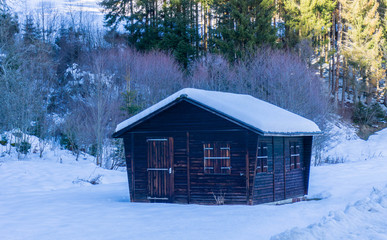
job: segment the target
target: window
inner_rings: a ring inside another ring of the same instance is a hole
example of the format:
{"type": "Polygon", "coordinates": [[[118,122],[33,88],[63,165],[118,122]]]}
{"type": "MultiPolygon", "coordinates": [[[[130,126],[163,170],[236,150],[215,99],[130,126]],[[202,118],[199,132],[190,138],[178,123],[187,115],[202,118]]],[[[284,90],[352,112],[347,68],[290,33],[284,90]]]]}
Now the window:
{"type": "Polygon", "coordinates": [[[230,144],[226,143],[205,143],[204,145],[203,143],[204,153],[204,173],[209,174],[230,174],[231,172],[230,155],[230,144]]]}
{"type": "Polygon", "coordinates": [[[289,143],[290,147],[290,168],[291,170],[300,168],[300,147],[298,143],[296,142],[291,142],[289,143]]]}
{"type": "Polygon", "coordinates": [[[267,143],[261,142],[259,142],[257,148],[257,162],[256,173],[267,172],[268,172],[268,152],[267,143]]]}

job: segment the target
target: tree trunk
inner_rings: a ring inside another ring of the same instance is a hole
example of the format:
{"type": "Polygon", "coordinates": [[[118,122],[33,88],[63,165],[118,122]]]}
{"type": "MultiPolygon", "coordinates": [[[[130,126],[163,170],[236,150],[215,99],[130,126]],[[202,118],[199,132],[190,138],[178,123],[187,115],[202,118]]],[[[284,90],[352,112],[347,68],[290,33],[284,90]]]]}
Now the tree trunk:
{"type": "Polygon", "coordinates": [[[203,11],[203,41],[204,53],[208,52],[207,51],[207,47],[208,41],[207,36],[208,32],[208,21],[207,23],[208,17],[208,7],[206,3],[203,3],[204,6],[202,7],[203,11]]]}
{"type": "MultiPolygon", "coordinates": [[[[342,35],[342,31],[341,12],[341,5],[342,4],[338,3],[337,22],[338,29],[337,30],[337,50],[336,69],[336,73],[335,92],[336,94],[335,97],[338,104],[339,99],[338,96],[339,83],[340,75],[340,57],[341,49],[342,35]]],[[[343,85],[345,84],[342,84],[342,91],[344,91],[343,85]]]]}
{"type": "Polygon", "coordinates": [[[342,88],[341,105],[341,106],[344,111],[345,104],[345,100],[347,85],[348,69],[347,63],[345,58],[343,58],[343,73],[342,84],[342,88]]]}
{"type": "MultiPolygon", "coordinates": [[[[335,40],[336,32],[336,21],[335,12],[333,12],[332,15],[332,28],[331,39],[332,59],[332,63],[331,67],[332,73],[331,71],[332,77],[331,93],[333,94],[334,98],[336,97],[335,86],[335,66],[336,68],[335,61],[335,52],[336,48],[335,46],[336,38],[335,40]]],[[[335,98],[335,102],[336,104],[336,100],[335,98]]]]}
{"type": "Polygon", "coordinates": [[[384,104],[387,108],[387,88],[385,88],[384,93],[384,104]]]}
{"type": "MultiPolygon", "coordinates": [[[[199,31],[199,5],[198,0],[195,4],[196,6],[196,33],[200,32],[199,31]]],[[[200,39],[199,37],[195,35],[196,39],[196,55],[199,56],[199,51],[200,39]]]]}

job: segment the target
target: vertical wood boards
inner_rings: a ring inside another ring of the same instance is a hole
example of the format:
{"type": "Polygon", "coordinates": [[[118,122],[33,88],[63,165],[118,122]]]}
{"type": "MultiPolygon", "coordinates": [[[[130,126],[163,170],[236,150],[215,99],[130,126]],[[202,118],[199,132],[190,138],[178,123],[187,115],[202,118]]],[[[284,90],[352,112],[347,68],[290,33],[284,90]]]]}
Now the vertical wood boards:
{"type": "Polygon", "coordinates": [[[286,191],[285,192],[285,198],[291,198],[298,197],[304,195],[305,190],[306,188],[305,184],[304,177],[306,173],[304,152],[303,139],[302,137],[289,137],[285,139],[284,143],[285,161],[285,180],[286,178],[285,187],[286,191]],[[291,146],[298,146],[300,151],[300,163],[298,167],[296,163],[292,167],[291,156],[292,151],[291,146]]]}
{"type": "Polygon", "coordinates": [[[190,152],[189,141],[190,137],[189,136],[189,132],[186,132],[186,151],[187,159],[186,157],[187,169],[187,203],[190,203],[191,201],[191,196],[190,191],[191,193],[190,186],[190,152]]]}
{"type": "Polygon", "coordinates": [[[173,196],[174,189],[173,176],[173,140],[172,136],[167,138],[151,138],[147,139],[147,173],[148,177],[147,180],[148,185],[147,190],[147,199],[153,201],[171,201],[173,196]]]}
{"type": "Polygon", "coordinates": [[[275,184],[273,176],[274,176],[274,163],[275,157],[273,145],[273,137],[268,137],[258,136],[258,140],[256,141],[254,157],[255,165],[255,177],[254,182],[253,203],[255,204],[267,202],[270,202],[274,200],[274,192],[275,184]],[[258,150],[258,146],[264,144],[267,148],[267,172],[258,171],[258,155],[259,157],[258,150]]]}
{"type": "Polygon", "coordinates": [[[246,204],[249,204],[250,202],[250,180],[249,155],[249,141],[248,132],[245,132],[245,158],[246,164],[245,166],[246,170],[245,174],[246,176],[246,204]]]}
{"type": "Polygon", "coordinates": [[[273,140],[274,163],[274,180],[275,184],[274,189],[274,201],[284,200],[285,198],[285,176],[284,172],[285,168],[284,157],[285,159],[284,152],[284,138],[282,137],[274,137],[273,140]]]}
{"type": "Polygon", "coordinates": [[[304,159],[303,164],[304,162],[304,195],[308,194],[310,170],[311,164],[312,146],[313,138],[312,136],[308,136],[303,138],[303,142],[304,152],[303,150],[304,159]]]}

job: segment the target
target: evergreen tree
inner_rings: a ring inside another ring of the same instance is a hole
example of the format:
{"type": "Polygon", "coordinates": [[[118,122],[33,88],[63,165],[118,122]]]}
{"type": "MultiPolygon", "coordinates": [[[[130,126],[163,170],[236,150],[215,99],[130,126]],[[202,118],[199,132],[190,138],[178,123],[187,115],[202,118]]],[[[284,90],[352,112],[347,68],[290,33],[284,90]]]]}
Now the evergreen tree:
{"type": "MultiPolygon", "coordinates": [[[[382,49],[385,42],[383,38],[383,33],[381,25],[381,21],[378,10],[380,4],[375,0],[360,0],[356,1],[350,0],[344,0],[341,2],[343,5],[343,16],[348,25],[343,48],[343,52],[353,70],[355,76],[359,77],[361,80],[359,83],[355,77],[352,83],[355,93],[362,92],[367,95],[367,102],[369,103],[373,93],[379,91],[379,81],[385,76],[385,70],[383,69],[382,62],[383,53],[382,49]]],[[[355,96],[355,101],[357,100],[355,96]]]]}
{"type": "Polygon", "coordinates": [[[0,4],[0,49],[9,46],[13,45],[14,41],[14,37],[19,31],[19,26],[18,19],[17,15],[12,15],[8,7],[5,2],[1,1],[0,4]]]}
{"type": "Polygon", "coordinates": [[[194,43],[192,40],[198,38],[198,36],[195,29],[189,27],[190,25],[190,13],[189,9],[190,5],[190,0],[172,0],[168,7],[165,3],[163,9],[162,32],[163,36],[159,44],[160,49],[172,51],[177,61],[182,64],[186,68],[188,65],[189,61],[193,59],[195,54],[194,43]]]}
{"type": "Polygon", "coordinates": [[[272,0],[251,0],[245,1],[231,0],[227,1],[223,0],[214,1],[215,12],[218,17],[218,25],[215,31],[215,37],[214,42],[217,50],[226,55],[230,61],[244,57],[250,52],[254,51],[259,46],[265,44],[274,44],[276,39],[275,30],[271,23],[274,11],[274,5],[272,0]]]}
{"type": "Polygon", "coordinates": [[[35,26],[33,18],[31,16],[27,16],[23,27],[23,40],[26,45],[29,45],[34,43],[40,39],[41,37],[41,35],[39,29],[35,26]]]}
{"type": "Polygon", "coordinates": [[[281,14],[285,22],[286,28],[287,29],[286,34],[287,41],[289,46],[294,46],[300,39],[308,39],[312,41],[314,46],[317,47],[323,44],[323,37],[327,35],[332,25],[332,14],[336,7],[336,2],[332,0],[284,0],[282,8],[283,10],[281,14]]]}

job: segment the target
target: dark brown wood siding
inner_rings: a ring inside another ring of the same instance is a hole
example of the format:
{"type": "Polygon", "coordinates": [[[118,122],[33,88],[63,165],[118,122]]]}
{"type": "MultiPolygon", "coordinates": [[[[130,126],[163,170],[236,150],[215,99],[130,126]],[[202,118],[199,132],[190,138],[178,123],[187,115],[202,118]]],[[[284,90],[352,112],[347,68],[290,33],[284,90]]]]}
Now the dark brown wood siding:
{"type": "MultiPolygon", "coordinates": [[[[146,142],[147,138],[174,137],[174,202],[184,203],[188,203],[188,189],[187,160],[189,158],[190,198],[190,203],[209,204],[216,204],[214,195],[225,194],[225,204],[245,204],[249,198],[246,188],[246,150],[245,142],[246,132],[220,132],[219,131],[206,133],[200,132],[189,132],[189,141],[190,155],[187,159],[187,133],[183,132],[179,133],[175,132],[168,135],[164,133],[155,133],[150,134],[138,133],[134,134],[134,175],[136,176],[133,196],[134,201],[147,201],[147,155],[146,142]],[[204,174],[204,155],[203,144],[207,142],[226,142],[230,144],[231,162],[231,174],[204,174]]],[[[127,157],[128,166],[131,166],[131,158],[127,157]]],[[[128,168],[128,172],[131,176],[131,168],[128,168]]],[[[130,186],[133,183],[129,182],[130,186]]]]}
{"type": "Polygon", "coordinates": [[[248,198],[246,190],[246,157],[245,152],[246,147],[245,142],[246,132],[210,132],[206,133],[198,132],[190,132],[190,164],[190,194],[192,203],[207,204],[216,204],[214,196],[224,195],[225,199],[225,204],[246,204],[248,198]],[[226,142],[230,145],[231,165],[231,170],[230,174],[208,174],[204,173],[204,166],[203,157],[204,155],[203,144],[209,142],[226,142]]]}
{"type": "Polygon", "coordinates": [[[284,138],[282,137],[273,137],[273,147],[274,169],[274,201],[284,200],[285,198],[285,176],[284,171],[285,167],[284,162],[284,138]]]}
{"type": "Polygon", "coordinates": [[[308,194],[310,170],[311,165],[312,147],[313,137],[311,136],[306,136],[308,137],[303,137],[303,142],[304,152],[303,150],[304,158],[304,169],[305,167],[304,176],[304,193],[305,195],[308,194]]]}
{"type": "Polygon", "coordinates": [[[163,131],[175,132],[176,131],[195,131],[232,130],[245,130],[245,129],[227,120],[201,108],[190,103],[185,101],[181,101],[173,106],[161,112],[155,116],[151,118],[146,120],[140,124],[131,129],[131,132],[163,131]]]}
{"type": "MultiPolygon", "coordinates": [[[[253,203],[256,204],[268,202],[272,202],[274,199],[274,161],[275,158],[273,144],[273,137],[264,137],[260,136],[257,143],[262,142],[266,143],[268,150],[267,149],[268,157],[268,172],[255,173],[255,180],[253,196],[254,199],[253,203]]],[[[256,154],[257,145],[255,147],[254,160],[257,164],[257,152],[256,154]]],[[[257,165],[255,164],[255,170],[257,165]]]]}
{"type": "Polygon", "coordinates": [[[284,147],[285,153],[285,173],[286,198],[292,198],[301,196],[304,194],[305,186],[304,178],[305,172],[304,156],[303,151],[304,150],[302,137],[289,137],[285,139],[285,143],[284,147]],[[300,155],[300,167],[298,168],[291,169],[290,152],[290,142],[296,143],[300,147],[299,151],[300,155]]]}

